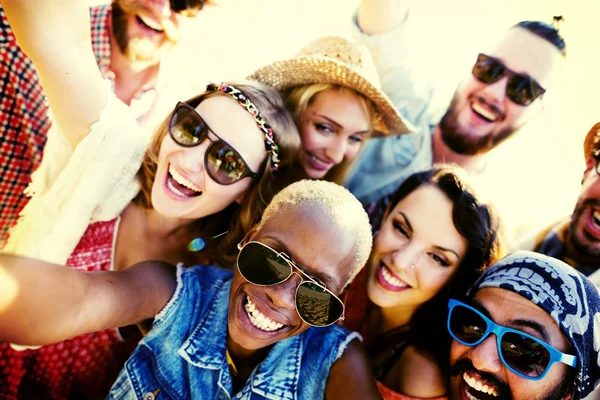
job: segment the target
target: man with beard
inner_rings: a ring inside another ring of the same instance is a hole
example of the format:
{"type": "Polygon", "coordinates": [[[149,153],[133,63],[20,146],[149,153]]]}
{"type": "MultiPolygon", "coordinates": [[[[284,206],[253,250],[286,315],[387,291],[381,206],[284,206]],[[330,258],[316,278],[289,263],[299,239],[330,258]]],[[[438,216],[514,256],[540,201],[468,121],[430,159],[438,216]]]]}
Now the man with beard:
{"type": "Polygon", "coordinates": [[[600,147],[600,123],[596,123],[587,134],[584,143],[584,155],[586,163],[586,168],[583,175],[581,190],[572,215],[552,225],[533,236],[521,241],[519,245],[520,249],[533,250],[557,258],[572,266],[582,273],[588,276],[600,269],[600,147]]]}
{"type": "MultiPolygon", "coordinates": [[[[149,135],[155,126],[181,97],[186,85],[164,57],[167,53],[180,39],[180,28],[185,19],[194,15],[204,6],[205,0],[113,0],[112,4],[90,8],[92,43],[98,65],[104,78],[109,80],[117,97],[129,106],[141,126],[148,127],[149,135]]],[[[39,167],[51,124],[46,100],[34,66],[17,44],[3,10],[0,5],[0,119],[2,136],[0,142],[0,232],[0,249],[4,247],[10,229],[17,221],[19,213],[28,201],[28,197],[23,193],[30,181],[31,173],[39,167]]]]}
{"type": "MultiPolygon", "coordinates": [[[[456,163],[471,172],[481,172],[484,168],[487,153],[513,134],[543,109],[541,97],[554,81],[565,58],[565,43],[555,28],[542,22],[523,21],[509,29],[497,42],[476,58],[472,69],[459,85],[444,116],[430,109],[433,92],[419,75],[419,66],[414,55],[423,41],[412,30],[407,0],[362,0],[354,20],[354,32],[357,39],[367,45],[377,66],[383,89],[403,115],[421,130],[417,133],[372,139],[366,143],[346,185],[364,205],[376,202],[392,193],[405,178],[415,171],[430,168],[434,162],[456,163]]],[[[445,60],[440,60],[441,69],[445,60]]]]}
{"type": "Polygon", "coordinates": [[[600,335],[600,295],[596,287],[584,276],[559,260],[533,252],[519,251],[499,261],[487,269],[467,294],[467,301],[450,300],[447,328],[451,336],[449,399],[482,399],[554,400],[565,399],[578,400],[587,397],[600,383],[600,364],[598,339],[600,335]]]}

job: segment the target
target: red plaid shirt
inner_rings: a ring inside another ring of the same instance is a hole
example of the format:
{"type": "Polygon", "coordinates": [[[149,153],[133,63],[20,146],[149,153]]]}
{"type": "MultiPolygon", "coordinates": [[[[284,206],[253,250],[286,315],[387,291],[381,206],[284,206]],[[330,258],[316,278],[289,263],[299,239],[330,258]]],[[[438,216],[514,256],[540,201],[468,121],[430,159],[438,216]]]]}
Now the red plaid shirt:
{"type": "MultiPolygon", "coordinates": [[[[26,56],[17,44],[1,6],[0,8],[0,196],[0,249],[4,247],[8,236],[9,229],[16,224],[20,212],[29,200],[23,193],[30,182],[31,173],[39,166],[51,121],[48,115],[48,104],[32,62],[26,56]]],[[[110,41],[109,30],[110,6],[104,5],[90,8],[92,44],[98,65],[104,78],[112,80],[114,89],[114,74],[110,69],[110,41]]],[[[140,88],[130,106],[136,115],[140,124],[144,124],[155,109],[157,97],[156,80],[140,88]]]]}

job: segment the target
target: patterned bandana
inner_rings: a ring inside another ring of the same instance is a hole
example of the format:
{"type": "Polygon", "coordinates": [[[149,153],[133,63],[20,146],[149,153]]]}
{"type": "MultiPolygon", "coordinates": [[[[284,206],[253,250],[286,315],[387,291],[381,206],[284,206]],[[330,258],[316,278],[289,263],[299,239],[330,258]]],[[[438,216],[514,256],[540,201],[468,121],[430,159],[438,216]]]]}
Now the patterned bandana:
{"type": "Polygon", "coordinates": [[[500,288],[514,292],[526,298],[543,309],[553,318],[571,345],[577,357],[578,375],[574,387],[573,400],[584,399],[600,382],[600,294],[597,288],[584,276],[568,265],[554,258],[528,251],[519,251],[504,258],[489,268],[484,273],[469,291],[468,295],[471,296],[481,288],[490,287],[500,288]]]}

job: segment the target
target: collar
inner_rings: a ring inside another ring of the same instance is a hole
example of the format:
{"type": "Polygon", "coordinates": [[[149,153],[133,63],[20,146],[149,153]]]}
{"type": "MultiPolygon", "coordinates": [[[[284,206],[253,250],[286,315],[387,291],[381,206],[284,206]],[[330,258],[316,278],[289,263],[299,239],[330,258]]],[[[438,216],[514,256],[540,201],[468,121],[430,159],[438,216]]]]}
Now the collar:
{"type": "MultiPolygon", "coordinates": [[[[232,389],[231,377],[227,363],[226,352],[226,343],[229,297],[231,285],[230,279],[220,287],[208,308],[205,316],[180,348],[179,353],[187,362],[199,368],[219,370],[219,383],[231,393],[232,389]]],[[[300,374],[301,358],[303,351],[302,334],[279,342],[274,345],[265,358],[255,369],[241,391],[250,391],[270,399],[287,399],[292,400],[296,398],[300,374]]]]}

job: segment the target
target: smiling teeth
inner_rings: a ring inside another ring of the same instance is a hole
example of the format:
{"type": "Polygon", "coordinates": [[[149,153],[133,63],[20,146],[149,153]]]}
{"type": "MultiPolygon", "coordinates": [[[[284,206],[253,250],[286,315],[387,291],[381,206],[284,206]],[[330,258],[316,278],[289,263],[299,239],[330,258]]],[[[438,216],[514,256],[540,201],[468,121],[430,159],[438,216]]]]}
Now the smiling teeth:
{"type": "Polygon", "coordinates": [[[259,311],[253,302],[247,296],[247,302],[244,307],[251,322],[254,326],[261,330],[270,332],[283,328],[284,324],[276,322],[271,319],[259,311]]]}
{"type": "Polygon", "coordinates": [[[331,163],[325,162],[322,160],[311,154],[308,154],[310,158],[318,164],[324,166],[322,167],[327,167],[331,165],[331,163]]]}
{"type": "Polygon", "coordinates": [[[157,31],[163,32],[163,27],[157,22],[152,19],[142,15],[138,15],[139,18],[149,27],[157,31]]]}
{"type": "Polygon", "coordinates": [[[382,265],[382,275],[384,279],[387,283],[391,285],[399,288],[408,287],[409,285],[393,276],[391,274],[388,270],[388,268],[384,265],[382,265]]]}
{"type": "Polygon", "coordinates": [[[479,104],[475,103],[472,106],[473,110],[485,118],[493,122],[497,119],[496,118],[495,114],[488,110],[482,107],[479,104]]]}
{"type": "Polygon", "coordinates": [[[600,211],[596,210],[594,210],[592,214],[594,224],[598,226],[600,226],[600,211]]]}
{"type": "MultiPolygon", "coordinates": [[[[169,172],[175,181],[179,183],[181,185],[186,187],[187,188],[196,192],[201,192],[201,189],[189,180],[184,177],[180,174],[177,171],[174,167],[170,166],[169,167],[169,172]]],[[[180,193],[182,192],[177,191],[180,193]]]]}
{"type": "MultiPolygon", "coordinates": [[[[485,384],[482,384],[481,382],[470,376],[465,372],[463,374],[463,378],[467,385],[473,389],[480,392],[497,397],[498,395],[496,389],[485,384]]],[[[467,393],[467,396],[472,400],[477,400],[477,398],[467,393]]]]}

